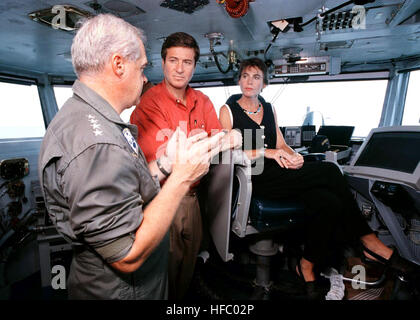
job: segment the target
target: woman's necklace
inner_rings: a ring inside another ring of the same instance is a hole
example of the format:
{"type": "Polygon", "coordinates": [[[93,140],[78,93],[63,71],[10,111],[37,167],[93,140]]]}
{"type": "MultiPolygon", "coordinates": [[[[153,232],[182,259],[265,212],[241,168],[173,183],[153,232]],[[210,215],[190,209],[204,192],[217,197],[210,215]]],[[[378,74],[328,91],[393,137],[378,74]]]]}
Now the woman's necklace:
{"type": "Polygon", "coordinates": [[[244,112],[250,115],[254,115],[259,113],[260,112],[262,108],[262,104],[260,102],[258,108],[255,112],[254,110],[254,112],[246,110],[245,109],[241,107],[244,112]]]}

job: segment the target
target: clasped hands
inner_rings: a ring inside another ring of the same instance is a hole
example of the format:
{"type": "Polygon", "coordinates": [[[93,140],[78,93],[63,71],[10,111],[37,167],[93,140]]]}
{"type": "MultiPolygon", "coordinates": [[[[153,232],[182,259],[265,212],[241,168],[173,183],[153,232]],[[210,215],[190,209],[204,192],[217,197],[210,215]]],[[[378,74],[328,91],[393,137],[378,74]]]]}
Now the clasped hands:
{"type": "Polygon", "coordinates": [[[265,152],[264,156],[267,158],[274,159],[282,168],[291,169],[300,169],[303,165],[304,161],[303,156],[298,153],[294,152],[296,153],[291,154],[281,149],[266,149],[265,152]]]}

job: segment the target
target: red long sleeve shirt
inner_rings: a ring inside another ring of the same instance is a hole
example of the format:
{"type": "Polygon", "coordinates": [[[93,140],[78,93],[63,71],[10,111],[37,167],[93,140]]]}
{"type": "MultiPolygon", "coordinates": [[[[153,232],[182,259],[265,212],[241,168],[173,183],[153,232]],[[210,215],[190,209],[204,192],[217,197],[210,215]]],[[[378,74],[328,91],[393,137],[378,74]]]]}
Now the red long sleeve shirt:
{"type": "Polygon", "coordinates": [[[186,105],[176,98],[168,91],[164,82],[162,82],[151,88],[142,96],[139,104],[137,105],[130,118],[130,122],[138,126],[138,142],[148,162],[152,161],[159,157],[165,150],[167,141],[178,126],[189,136],[205,130],[209,136],[213,134],[222,128],[218,119],[213,105],[209,98],[201,92],[190,87],[186,88],[186,105]]]}

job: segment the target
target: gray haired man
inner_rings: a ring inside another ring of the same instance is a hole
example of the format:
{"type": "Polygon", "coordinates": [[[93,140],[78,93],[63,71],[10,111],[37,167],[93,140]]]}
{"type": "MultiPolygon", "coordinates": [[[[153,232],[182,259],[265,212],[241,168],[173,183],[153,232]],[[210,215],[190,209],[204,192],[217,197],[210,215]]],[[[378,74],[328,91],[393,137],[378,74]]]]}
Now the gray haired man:
{"type": "Polygon", "coordinates": [[[207,172],[211,157],[220,151],[222,133],[209,139],[203,134],[188,138],[179,130],[171,137],[166,154],[149,165],[145,160],[143,153],[136,143],[137,127],[123,122],[119,115],[125,109],[138,103],[143,85],[148,80],[143,72],[147,63],[142,32],[123,20],[111,15],[99,15],[84,22],[73,40],[72,49],[73,66],[78,77],[73,86],[74,95],[66,102],[49,125],[41,147],[39,162],[39,176],[49,214],[61,234],[72,243],[74,251],[68,282],[69,299],[165,299],[167,293],[168,230],[179,204],[191,185],[207,172]],[[161,190],[159,184],[167,172],[172,172],[161,190]]]}

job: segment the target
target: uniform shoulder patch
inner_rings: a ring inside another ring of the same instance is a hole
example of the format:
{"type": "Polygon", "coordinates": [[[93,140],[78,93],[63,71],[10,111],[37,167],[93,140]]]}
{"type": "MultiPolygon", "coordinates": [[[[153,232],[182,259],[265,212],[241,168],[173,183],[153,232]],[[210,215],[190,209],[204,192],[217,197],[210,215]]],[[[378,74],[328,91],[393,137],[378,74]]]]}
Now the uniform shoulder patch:
{"type": "Polygon", "coordinates": [[[127,141],[131,148],[135,153],[137,156],[138,154],[138,145],[135,138],[132,135],[129,129],[128,128],[124,128],[122,131],[124,137],[127,141]]]}

